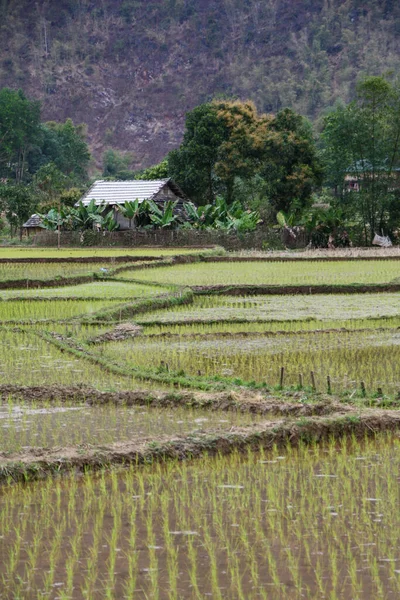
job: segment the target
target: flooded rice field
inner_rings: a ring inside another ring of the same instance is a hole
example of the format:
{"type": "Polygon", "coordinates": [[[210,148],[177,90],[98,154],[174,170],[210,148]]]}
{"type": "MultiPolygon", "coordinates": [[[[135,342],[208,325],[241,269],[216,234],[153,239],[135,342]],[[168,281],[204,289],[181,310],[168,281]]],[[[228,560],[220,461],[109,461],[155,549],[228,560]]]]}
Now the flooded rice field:
{"type": "Polygon", "coordinates": [[[117,362],[123,355],[125,364],[147,365],[150,361],[155,365],[167,365],[169,369],[195,375],[229,377],[249,381],[265,382],[269,385],[277,385],[281,366],[285,367],[285,385],[298,385],[300,372],[309,379],[310,371],[314,372],[321,388],[329,374],[336,391],[353,389],[362,381],[371,389],[381,387],[387,392],[398,392],[400,385],[400,333],[396,331],[333,331],[292,335],[251,335],[221,336],[217,334],[206,337],[152,337],[140,336],[134,339],[104,344],[98,350],[106,357],[117,362]]]}
{"type": "Polygon", "coordinates": [[[287,322],[307,320],[318,321],[323,321],[324,327],[328,327],[331,321],[343,322],[354,320],[361,320],[396,317],[400,317],[400,293],[348,295],[344,294],[318,295],[310,295],[242,296],[201,296],[195,297],[193,303],[187,306],[177,306],[163,311],[153,311],[145,315],[140,315],[139,320],[143,323],[150,323],[157,322],[171,324],[176,322],[187,323],[194,321],[208,322],[220,320],[229,321],[234,324],[236,320],[257,321],[257,320],[287,322]]]}
{"type": "Polygon", "coordinates": [[[91,475],[0,488],[0,558],[1,598],[50,599],[113,598],[147,600],[197,599],[204,598],[242,600],[268,599],[349,600],[368,598],[398,598],[400,594],[399,534],[400,530],[399,492],[400,445],[398,437],[381,435],[373,439],[358,442],[353,439],[326,445],[228,456],[212,459],[207,457],[192,463],[170,463],[91,475]]]}
{"type": "Polygon", "coordinates": [[[202,410],[195,410],[179,407],[173,409],[106,405],[102,406],[72,405],[50,406],[23,404],[10,400],[7,404],[0,405],[0,456],[16,452],[22,452],[35,447],[44,448],[65,447],[79,445],[97,445],[128,441],[136,441],[141,442],[147,439],[159,439],[166,436],[178,436],[198,433],[205,430],[220,431],[229,431],[231,427],[248,425],[265,421],[268,417],[248,413],[202,410]]]}

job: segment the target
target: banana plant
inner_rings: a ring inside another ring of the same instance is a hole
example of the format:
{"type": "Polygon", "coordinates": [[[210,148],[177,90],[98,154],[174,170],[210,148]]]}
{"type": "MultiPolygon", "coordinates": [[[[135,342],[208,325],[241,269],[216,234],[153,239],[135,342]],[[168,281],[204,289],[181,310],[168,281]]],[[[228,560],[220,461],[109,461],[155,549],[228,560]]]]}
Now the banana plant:
{"type": "Polygon", "coordinates": [[[103,218],[102,228],[110,232],[115,231],[119,229],[119,225],[115,219],[113,215],[113,212],[108,212],[103,218]]]}
{"type": "Polygon", "coordinates": [[[70,212],[67,208],[61,207],[60,214],[56,208],[50,209],[47,214],[39,214],[42,224],[45,229],[53,231],[57,230],[59,224],[63,227],[67,227],[71,225],[71,217],[70,212]]]}
{"type": "Polygon", "coordinates": [[[210,204],[203,206],[196,207],[193,203],[185,203],[185,210],[187,218],[193,227],[200,229],[204,229],[213,225],[215,219],[214,215],[215,211],[215,206],[210,204]]]}
{"type": "Polygon", "coordinates": [[[152,200],[148,200],[147,203],[149,211],[150,220],[155,227],[164,228],[171,228],[179,224],[179,219],[178,215],[174,214],[174,210],[178,202],[170,200],[166,203],[162,209],[152,200]]]}
{"type": "Polygon", "coordinates": [[[105,209],[105,205],[103,204],[96,206],[94,198],[86,207],[82,202],[79,202],[78,208],[73,210],[73,219],[75,228],[80,229],[89,229],[96,225],[103,226],[104,218],[103,214],[105,209]]]}
{"type": "Polygon", "coordinates": [[[118,210],[125,218],[129,219],[129,228],[131,228],[132,220],[137,219],[141,215],[147,213],[148,209],[147,202],[141,202],[137,199],[133,201],[128,201],[123,205],[118,205],[118,210]]]}

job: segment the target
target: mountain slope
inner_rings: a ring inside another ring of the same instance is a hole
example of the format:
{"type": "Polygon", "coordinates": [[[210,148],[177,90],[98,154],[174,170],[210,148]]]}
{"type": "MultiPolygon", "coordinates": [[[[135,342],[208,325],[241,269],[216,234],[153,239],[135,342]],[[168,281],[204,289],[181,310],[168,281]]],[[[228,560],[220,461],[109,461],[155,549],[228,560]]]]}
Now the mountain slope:
{"type": "Polygon", "coordinates": [[[97,159],[107,146],[134,152],[134,167],[145,166],[158,161],[181,141],[186,111],[218,94],[231,95],[253,99],[261,111],[275,111],[287,105],[313,118],[339,98],[347,100],[353,97],[357,79],[360,75],[397,71],[400,65],[400,4],[393,0],[80,0],[0,0],[0,86],[22,87],[26,93],[43,101],[45,119],[59,120],[71,117],[74,121],[87,123],[90,143],[97,159]]]}

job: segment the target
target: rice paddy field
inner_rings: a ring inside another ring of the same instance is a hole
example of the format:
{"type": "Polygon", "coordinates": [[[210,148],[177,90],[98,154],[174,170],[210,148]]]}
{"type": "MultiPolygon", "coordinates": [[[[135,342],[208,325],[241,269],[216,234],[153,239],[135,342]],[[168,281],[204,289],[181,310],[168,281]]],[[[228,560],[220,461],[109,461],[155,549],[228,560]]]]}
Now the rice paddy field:
{"type": "MultiPolygon", "coordinates": [[[[41,281],[52,280],[59,278],[71,278],[91,275],[95,273],[99,275],[107,273],[112,267],[109,262],[89,263],[42,263],[37,262],[25,263],[15,263],[9,262],[7,263],[0,263],[0,282],[18,280],[27,280],[27,286],[31,280],[37,280],[41,281]]],[[[118,263],[118,267],[129,266],[132,263],[118,263]]]]}
{"type": "Polygon", "coordinates": [[[284,325],[293,321],[321,321],[325,327],[326,322],[349,322],[370,319],[385,319],[399,316],[399,301],[400,295],[396,293],[381,294],[345,295],[347,294],[313,295],[235,296],[219,296],[215,295],[197,296],[190,305],[173,307],[162,311],[153,311],[141,317],[140,322],[144,324],[155,322],[171,325],[178,323],[189,323],[231,322],[236,323],[242,321],[251,322],[255,321],[266,322],[280,322],[284,325]]]}
{"type": "Polygon", "coordinates": [[[300,267],[298,262],[264,262],[200,263],[160,268],[156,268],[139,272],[131,272],[127,270],[118,276],[123,279],[133,278],[143,281],[153,281],[163,284],[173,284],[196,286],[231,285],[310,285],[367,284],[391,284],[400,283],[400,260],[374,261],[367,261],[359,260],[355,261],[329,262],[320,261],[314,262],[304,260],[300,267]]]}
{"type": "Polygon", "coordinates": [[[163,294],[171,291],[171,287],[153,286],[144,284],[136,284],[115,281],[111,282],[101,281],[68,286],[34,289],[30,288],[24,289],[0,289],[0,300],[7,300],[67,299],[94,299],[115,301],[118,300],[129,300],[163,294]]]}
{"type": "Polygon", "coordinates": [[[2,329],[0,333],[0,385],[10,384],[23,386],[58,385],[70,386],[78,384],[96,387],[101,390],[112,390],[129,389],[133,386],[140,386],[139,382],[134,381],[133,375],[121,375],[107,371],[96,364],[83,359],[73,354],[67,354],[48,341],[31,332],[20,332],[10,329],[2,329]]]}
{"type": "Polygon", "coordinates": [[[86,474],[79,482],[75,477],[14,486],[0,496],[0,572],[5,598],[113,598],[164,599],[177,598],[284,599],[305,598],[309,599],[396,598],[400,593],[398,482],[400,447],[398,439],[381,435],[372,441],[350,441],[281,451],[234,453],[226,457],[204,458],[192,463],[170,463],[140,470],[133,466],[122,472],[104,472],[100,475],[86,474]]]}
{"type": "Polygon", "coordinates": [[[160,248],[152,247],[130,248],[82,248],[76,249],[72,248],[59,250],[50,248],[23,248],[15,247],[3,248],[0,248],[0,259],[28,259],[33,260],[37,259],[78,258],[106,257],[113,258],[124,256],[130,256],[134,257],[147,256],[163,257],[179,255],[206,254],[210,252],[215,252],[214,248],[209,249],[201,248],[160,248]]]}
{"type": "Polygon", "coordinates": [[[0,407],[0,428],[2,452],[6,454],[20,452],[28,448],[47,448],[75,446],[91,444],[110,444],[118,442],[159,438],[163,436],[195,434],[207,428],[216,431],[223,431],[237,425],[247,425],[260,422],[261,417],[249,413],[241,414],[234,412],[227,413],[220,411],[193,410],[181,408],[171,410],[145,407],[119,406],[108,405],[92,407],[74,402],[54,404],[38,403],[21,404],[19,400],[9,397],[6,404],[0,407]]]}
{"type": "Polygon", "coordinates": [[[204,262],[201,251],[146,249],[146,256],[186,256],[169,264],[114,273],[109,262],[79,263],[35,262],[38,258],[139,256],[139,250],[74,250],[0,249],[10,263],[0,263],[0,564],[0,599],[104,600],[205,600],[394,599],[400,597],[399,517],[400,419],[400,284],[400,261],[390,254],[389,260],[326,261],[302,258],[296,262],[250,261],[204,262]],[[322,285],[321,294],[294,294],[285,287],[322,285]],[[77,285],[73,277],[102,269],[100,277],[77,285]],[[379,292],[359,293],[357,286],[385,284],[379,292]],[[278,289],[271,295],[244,286],[273,285],[278,289]],[[24,278],[44,282],[37,287],[12,283],[24,278]],[[57,284],[58,277],[71,277],[71,285],[57,284]],[[31,262],[11,262],[25,255],[31,262]],[[335,293],[334,285],[344,286],[343,293],[335,293]]]}

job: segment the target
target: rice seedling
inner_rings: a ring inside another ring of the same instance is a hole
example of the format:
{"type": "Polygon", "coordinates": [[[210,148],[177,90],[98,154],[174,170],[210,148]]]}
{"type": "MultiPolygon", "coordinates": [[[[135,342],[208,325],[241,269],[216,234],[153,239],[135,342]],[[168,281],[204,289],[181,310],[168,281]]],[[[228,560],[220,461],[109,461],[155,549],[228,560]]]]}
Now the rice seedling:
{"type": "MultiPolygon", "coordinates": [[[[8,281],[19,280],[27,282],[27,287],[29,287],[29,280],[36,280],[41,281],[52,280],[58,278],[71,278],[95,273],[100,274],[105,273],[114,267],[108,263],[91,263],[87,264],[81,263],[33,263],[0,263],[0,281],[8,281]]],[[[131,263],[119,263],[118,268],[131,265],[131,263]]]]}
{"type": "Polygon", "coordinates": [[[127,441],[140,441],[167,436],[194,434],[204,430],[225,431],[236,425],[249,425],[265,420],[266,416],[253,415],[249,413],[196,410],[178,407],[172,409],[140,406],[141,407],[107,405],[90,407],[81,402],[66,402],[60,403],[32,402],[25,404],[12,397],[6,397],[0,405],[0,453],[18,453],[33,447],[46,448],[75,446],[88,444],[95,445],[127,441]]]}
{"type": "Polygon", "coordinates": [[[55,299],[83,299],[87,298],[92,299],[107,299],[120,300],[133,299],[167,293],[172,289],[169,287],[154,286],[135,284],[124,282],[114,281],[110,282],[106,281],[98,281],[84,284],[59,287],[34,289],[30,288],[26,289],[20,289],[0,290],[0,298],[4,300],[19,299],[32,300],[40,298],[55,299]]]}
{"type": "Polygon", "coordinates": [[[0,248],[0,259],[14,259],[25,258],[23,259],[68,258],[105,257],[136,256],[169,256],[195,254],[206,254],[222,253],[222,248],[166,248],[158,247],[122,248],[63,248],[59,250],[55,248],[32,248],[12,247],[6,248],[0,248]]]}
{"type": "Polygon", "coordinates": [[[117,276],[122,279],[134,279],[144,281],[153,281],[163,284],[173,284],[195,286],[230,285],[271,285],[275,286],[286,285],[318,285],[400,283],[400,261],[370,261],[326,262],[322,261],[318,262],[303,261],[299,262],[273,262],[197,263],[189,265],[177,265],[169,267],[147,269],[142,271],[125,271],[117,276]]]}
{"type": "Polygon", "coordinates": [[[132,339],[99,345],[103,357],[116,362],[123,360],[126,366],[139,367],[167,365],[169,370],[193,375],[200,374],[207,377],[219,376],[249,381],[266,382],[270,387],[278,384],[281,367],[285,368],[284,381],[285,385],[297,386],[299,373],[303,373],[314,387],[325,390],[327,374],[330,376],[332,388],[336,391],[359,389],[361,380],[365,382],[367,389],[375,391],[379,387],[392,394],[399,390],[400,376],[400,334],[391,330],[379,332],[367,329],[360,331],[331,331],[292,335],[267,335],[227,336],[211,335],[205,338],[177,336],[172,338],[159,336],[153,337],[140,336],[132,339]],[[309,380],[311,371],[318,384],[309,380]]]}
{"type": "Polygon", "coordinates": [[[267,259],[274,258],[289,258],[293,260],[305,260],[312,258],[312,260],[326,258],[347,258],[356,259],[364,258],[395,259],[400,258],[400,248],[397,246],[386,248],[375,247],[359,247],[345,248],[327,249],[323,248],[315,249],[271,251],[255,250],[242,250],[229,253],[231,256],[248,258],[249,257],[263,258],[267,259]]]}
{"type": "Polygon", "coordinates": [[[231,296],[221,296],[211,295],[194,297],[193,302],[187,306],[178,306],[160,311],[152,311],[145,315],[141,315],[139,319],[140,323],[170,323],[211,322],[215,323],[223,321],[234,323],[238,321],[271,321],[288,322],[305,320],[322,321],[320,327],[328,328],[331,321],[349,322],[353,320],[400,317],[400,293],[388,293],[386,294],[367,294],[351,295],[343,294],[321,295],[231,296]]]}
{"type": "Polygon", "coordinates": [[[285,321],[276,320],[268,321],[247,319],[220,321],[187,320],[167,321],[143,321],[141,314],[136,322],[143,327],[143,334],[147,336],[162,336],[166,337],[181,336],[191,336],[202,337],[218,334],[222,336],[255,334],[264,335],[270,333],[277,333],[290,334],[304,332],[321,332],[331,330],[360,330],[369,329],[378,331],[382,329],[398,329],[400,325],[400,316],[394,317],[370,318],[361,319],[327,320],[301,319],[285,321]]]}
{"type": "Polygon", "coordinates": [[[71,355],[63,353],[56,347],[38,336],[28,333],[2,329],[0,333],[0,384],[31,385],[57,385],[72,386],[81,384],[105,390],[112,390],[140,388],[144,387],[131,376],[121,376],[108,372],[97,365],[71,355]]]}
{"type": "Polygon", "coordinates": [[[101,310],[119,306],[122,302],[107,300],[78,300],[66,298],[63,301],[59,300],[46,300],[38,301],[32,300],[28,302],[23,300],[8,300],[0,303],[0,323],[15,322],[23,322],[39,320],[43,321],[50,320],[65,320],[82,315],[93,315],[101,310]]]}
{"type": "Polygon", "coordinates": [[[201,459],[193,463],[171,463],[84,476],[79,483],[74,477],[3,488],[0,497],[0,576],[3,588],[10,597],[42,597],[76,598],[87,597],[121,598],[198,599],[206,597],[251,600],[260,598],[286,600],[305,597],[312,600],[397,597],[400,591],[398,545],[399,518],[397,480],[400,463],[400,447],[398,436],[382,435],[361,441],[346,439],[341,443],[248,453],[201,459]]]}
{"type": "MultiPolygon", "coordinates": [[[[382,435],[366,441],[344,440],[340,443],[238,454],[189,462],[152,464],[73,477],[0,488],[0,597],[76,599],[80,598],[184,600],[222,599],[243,600],[393,598],[400,594],[397,533],[399,529],[397,475],[400,464],[399,437],[382,435]]],[[[224,435],[228,449],[232,426],[254,425],[269,418],[245,413],[187,409],[84,404],[84,386],[113,391],[186,386],[202,389],[227,389],[231,385],[305,386],[335,392],[347,391],[353,399],[380,389],[393,395],[399,391],[400,333],[399,294],[300,296],[194,296],[190,290],[177,290],[175,285],[247,284],[296,285],[396,282],[400,276],[400,261],[307,262],[295,263],[201,263],[128,272],[118,279],[50,289],[0,291],[0,321],[20,323],[19,327],[0,328],[0,384],[80,387],[78,400],[25,403],[4,393],[0,407],[0,453],[5,464],[39,448],[69,448],[80,455],[88,447],[146,441],[151,461],[165,451],[172,436],[188,436],[191,453],[210,434],[224,435]],[[125,318],[141,324],[131,335],[114,336],[117,324],[126,327],[125,318]]],[[[0,265],[0,279],[70,277],[102,268],[101,264],[58,264],[0,265]]],[[[311,441],[308,418],[292,417],[304,440],[311,441]]],[[[75,251],[33,250],[31,256],[74,256],[75,251]]],[[[99,248],[86,256],[114,256],[99,248]]],[[[361,421],[354,408],[348,423],[361,421]]]]}

